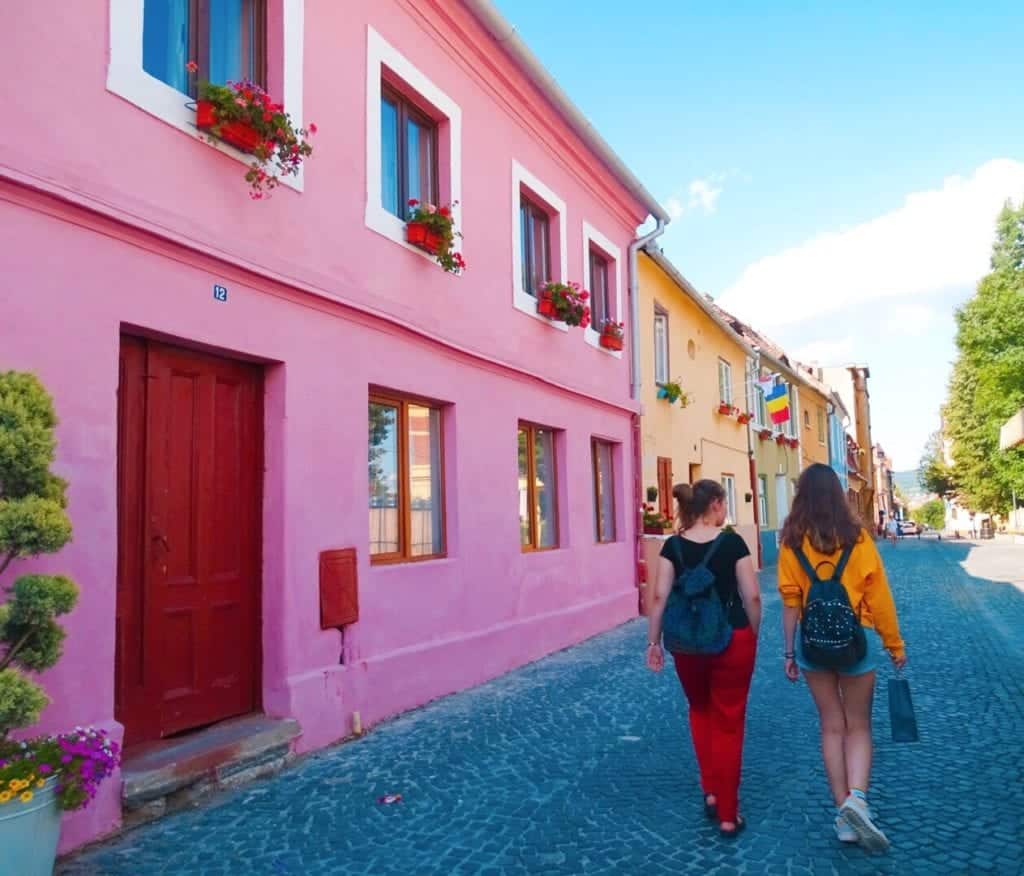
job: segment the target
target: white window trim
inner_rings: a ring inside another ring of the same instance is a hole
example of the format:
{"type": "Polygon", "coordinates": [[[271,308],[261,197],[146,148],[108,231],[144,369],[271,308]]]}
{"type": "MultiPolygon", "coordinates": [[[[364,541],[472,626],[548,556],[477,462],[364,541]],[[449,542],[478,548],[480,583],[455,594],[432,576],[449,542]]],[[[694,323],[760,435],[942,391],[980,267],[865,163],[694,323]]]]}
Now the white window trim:
{"type": "Polygon", "coordinates": [[[734,395],[732,383],[732,364],[720,356],[718,360],[719,364],[718,376],[720,403],[734,404],[734,395]],[[723,383],[723,376],[722,367],[724,364],[726,371],[725,375],[726,379],[723,383]]]}
{"type": "Polygon", "coordinates": [[[367,26],[367,110],[366,178],[367,184],[365,219],[366,227],[432,262],[436,262],[434,256],[407,242],[405,233],[406,223],[383,207],[381,199],[381,88],[383,71],[385,67],[418,93],[446,117],[449,130],[449,187],[448,198],[452,206],[452,215],[455,232],[461,228],[461,203],[461,108],[375,30],[367,26]]]}
{"type": "Polygon", "coordinates": [[[521,289],[522,271],[521,236],[522,232],[520,215],[521,189],[524,185],[535,193],[557,212],[558,218],[559,273],[558,282],[567,283],[567,219],[565,201],[514,159],[512,165],[512,278],[513,304],[516,309],[556,329],[567,332],[569,327],[563,322],[552,321],[537,313],[537,300],[521,289]]]}
{"type": "MultiPolygon", "coordinates": [[[[606,237],[585,221],[582,225],[583,247],[583,288],[593,291],[590,272],[590,252],[592,244],[612,261],[609,273],[614,277],[615,291],[615,309],[616,321],[625,322],[622,306],[622,267],[621,250],[606,237]]],[[[622,359],[622,351],[606,349],[600,345],[600,332],[591,325],[584,330],[584,339],[586,343],[615,358],[622,359]]]]}
{"type": "Polygon", "coordinates": [[[738,515],[738,511],[735,475],[723,474],[721,483],[726,494],[727,516],[727,522],[733,525],[737,525],[738,515]]]}
{"type": "Polygon", "coordinates": [[[670,336],[671,324],[670,317],[668,313],[656,307],[654,314],[654,320],[652,326],[653,332],[653,336],[655,383],[660,384],[670,381],[669,370],[670,363],[669,358],[670,336]],[[658,351],[657,324],[660,317],[665,321],[665,354],[664,358],[665,364],[665,374],[663,379],[657,374],[658,351]]]}
{"type": "MultiPolygon", "coordinates": [[[[211,144],[195,125],[195,111],[188,107],[189,97],[147,73],[143,68],[143,14],[144,0],[109,0],[110,55],[107,74],[107,89],[152,115],[197,139],[201,139],[227,156],[247,165],[253,161],[253,157],[215,139],[211,144]]],[[[303,127],[304,0],[281,0],[283,7],[283,93],[281,99],[296,128],[303,127]]],[[[283,175],[280,183],[299,192],[304,189],[304,171],[301,165],[298,175],[283,175]]]]}

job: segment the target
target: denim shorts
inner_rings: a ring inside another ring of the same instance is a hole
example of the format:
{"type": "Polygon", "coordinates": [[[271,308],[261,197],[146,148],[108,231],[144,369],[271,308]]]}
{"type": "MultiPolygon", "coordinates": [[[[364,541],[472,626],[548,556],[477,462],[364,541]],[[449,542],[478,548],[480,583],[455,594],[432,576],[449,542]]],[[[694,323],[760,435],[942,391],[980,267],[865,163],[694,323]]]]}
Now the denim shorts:
{"type": "Polygon", "coordinates": [[[835,670],[815,664],[805,658],[802,649],[800,633],[798,629],[795,644],[795,660],[799,668],[804,671],[821,672],[828,672],[833,671],[842,676],[859,676],[876,670],[880,649],[877,635],[873,629],[865,627],[864,630],[867,647],[863,659],[850,666],[835,670]]]}

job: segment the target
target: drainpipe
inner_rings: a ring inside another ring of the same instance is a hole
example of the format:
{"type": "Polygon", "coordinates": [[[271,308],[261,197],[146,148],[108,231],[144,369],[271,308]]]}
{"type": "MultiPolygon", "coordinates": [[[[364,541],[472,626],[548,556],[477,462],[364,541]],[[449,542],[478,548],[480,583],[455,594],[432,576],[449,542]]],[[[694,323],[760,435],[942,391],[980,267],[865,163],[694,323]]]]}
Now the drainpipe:
{"type": "MultiPolygon", "coordinates": [[[[753,441],[753,432],[748,423],[747,432],[749,473],[754,508],[755,532],[757,551],[757,569],[763,568],[763,558],[761,536],[761,528],[764,522],[760,518],[760,506],[759,481],[757,477],[755,453],[753,441]]],[[[748,398],[753,393],[756,402],[757,389],[754,385],[755,379],[760,373],[760,347],[753,346],[754,356],[752,368],[748,376],[753,392],[747,391],[748,398]]]]}
{"type": "MultiPolygon", "coordinates": [[[[656,226],[653,231],[632,241],[629,245],[627,258],[630,347],[630,393],[633,401],[639,401],[642,382],[639,343],[639,304],[637,254],[640,249],[664,233],[667,222],[662,217],[656,217],[656,226]]],[[[642,439],[639,413],[633,413],[631,419],[633,462],[633,484],[635,528],[635,571],[640,613],[644,613],[642,586],[649,583],[653,571],[645,568],[642,547],[643,532],[641,522],[640,509],[644,501],[642,482],[642,439]]]]}

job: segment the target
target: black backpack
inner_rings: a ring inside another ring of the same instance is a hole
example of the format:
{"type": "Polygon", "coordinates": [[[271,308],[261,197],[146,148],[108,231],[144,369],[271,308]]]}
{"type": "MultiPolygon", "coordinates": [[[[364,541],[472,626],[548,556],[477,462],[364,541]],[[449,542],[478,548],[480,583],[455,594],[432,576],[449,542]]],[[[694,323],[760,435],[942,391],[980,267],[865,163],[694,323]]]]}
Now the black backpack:
{"type": "MultiPolygon", "coordinates": [[[[715,575],[707,566],[725,538],[724,531],[716,537],[698,564],[691,568],[684,568],[676,579],[667,600],[663,615],[662,628],[665,649],[673,653],[702,654],[714,655],[723,652],[731,641],[733,630],[729,620],[729,613],[732,603],[723,604],[718,592],[715,575]]],[[[681,545],[677,545],[681,559],[681,545]]]]}
{"type": "Polygon", "coordinates": [[[801,548],[795,552],[811,583],[800,625],[801,646],[804,658],[811,663],[832,670],[847,668],[854,665],[864,658],[867,648],[866,637],[858,615],[853,611],[847,592],[841,581],[852,551],[852,546],[843,550],[837,565],[825,559],[814,568],[801,548]],[[827,579],[820,578],[816,570],[826,563],[833,566],[833,575],[827,579]]]}

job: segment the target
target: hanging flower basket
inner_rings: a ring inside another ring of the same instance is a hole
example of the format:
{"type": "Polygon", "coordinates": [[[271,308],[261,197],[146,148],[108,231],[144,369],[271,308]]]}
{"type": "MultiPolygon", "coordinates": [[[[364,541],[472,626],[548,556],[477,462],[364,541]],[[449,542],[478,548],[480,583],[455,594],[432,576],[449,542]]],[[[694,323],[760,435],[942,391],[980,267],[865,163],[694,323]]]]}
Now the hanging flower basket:
{"type": "Polygon", "coordinates": [[[797,449],[799,446],[799,440],[795,438],[791,438],[787,440],[788,446],[792,449],[797,449]]]}
{"type": "Polygon", "coordinates": [[[681,407],[685,408],[689,405],[692,399],[691,395],[683,390],[678,381],[666,381],[668,382],[658,383],[657,398],[666,401],[670,404],[674,404],[678,401],[681,407]]]}
{"type": "Polygon", "coordinates": [[[564,284],[559,282],[548,282],[539,289],[537,309],[538,314],[554,321],[560,321],[569,326],[578,326],[585,329],[590,325],[591,319],[590,307],[587,303],[590,294],[577,283],[564,284]]]}
{"type": "MultiPolygon", "coordinates": [[[[201,80],[196,87],[198,98],[195,104],[197,128],[214,140],[222,141],[255,158],[244,176],[250,187],[250,195],[255,201],[267,197],[286,175],[298,175],[303,161],[313,153],[307,138],[316,132],[316,125],[311,123],[305,128],[296,128],[280,103],[275,103],[260,85],[246,81],[217,85],[201,80]]],[[[185,66],[192,76],[200,69],[194,61],[185,66]]]]}
{"type": "Polygon", "coordinates": [[[776,443],[781,446],[788,443],[788,439],[782,434],[778,434],[775,438],[776,443]]]}
{"type": "Polygon", "coordinates": [[[723,416],[730,416],[730,417],[739,413],[739,409],[729,403],[721,402],[718,408],[718,413],[723,416]]]}
{"type": "Polygon", "coordinates": [[[452,210],[457,204],[437,206],[429,203],[422,203],[415,199],[409,199],[410,216],[406,226],[406,238],[409,243],[433,255],[441,267],[448,273],[458,274],[467,266],[461,253],[454,251],[455,237],[461,237],[461,233],[455,230],[452,210]]]}
{"type": "Polygon", "coordinates": [[[761,429],[758,433],[759,440],[763,441],[767,441],[771,440],[773,434],[770,429],[761,429]]]}
{"type": "Polygon", "coordinates": [[[749,424],[753,419],[753,415],[749,413],[739,413],[737,417],[738,422],[743,425],[749,424]]]}
{"type": "Polygon", "coordinates": [[[608,350],[621,351],[623,348],[624,336],[624,324],[620,322],[615,322],[612,320],[605,320],[599,340],[601,346],[608,350]]]}

